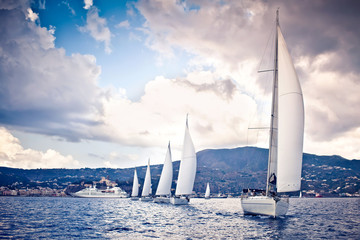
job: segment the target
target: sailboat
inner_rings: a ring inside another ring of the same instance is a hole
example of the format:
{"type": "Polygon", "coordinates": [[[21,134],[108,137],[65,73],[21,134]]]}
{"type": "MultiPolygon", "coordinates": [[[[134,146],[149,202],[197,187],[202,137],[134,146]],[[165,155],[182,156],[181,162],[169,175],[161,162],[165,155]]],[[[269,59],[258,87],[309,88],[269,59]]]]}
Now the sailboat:
{"type": "Polygon", "coordinates": [[[137,174],[136,167],[134,171],[133,188],[132,186],[131,200],[138,200],[139,198],[138,199],[139,189],[139,184],[137,174]]]}
{"type": "Polygon", "coordinates": [[[288,209],[289,203],[288,197],[279,195],[285,193],[299,191],[301,183],[302,156],[303,152],[304,116],[304,107],[302,90],[283,36],[279,24],[279,12],[277,9],[276,20],[275,51],[273,84],[269,147],[268,166],[266,191],[261,194],[264,196],[254,196],[256,191],[250,191],[241,197],[241,202],[244,214],[257,215],[264,215],[276,217],[285,215],[288,209]],[[249,192],[253,193],[250,196],[249,192]]]}
{"type": "Polygon", "coordinates": [[[170,198],[170,202],[175,205],[184,205],[189,203],[192,192],[196,174],[196,170],[197,162],[195,149],[189,132],[188,123],[188,115],[186,121],[185,133],[183,145],[182,154],[179,171],[176,189],[175,196],[170,198]]]}
{"type": "Polygon", "coordinates": [[[169,142],[162,171],[158,185],[154,200],[154,202],[159,203],[168,203],[170,202],[171,188],[173,176],[173,172],[172,161],[171,155],[170,142],[169,142]]]}
{"type": "Polygon", "coordinates": [[[205,199],[209,199],[210,197],[210,188],[209,183],[208,181],[206,188],[205,195],[205,199]]]}
{"type": "Polygon", "coordinates": [[[152,191],[151,186],[151,181],[150,164],[150,158],[148,161],[147,169],[146,171],[144,183],[140,200],[143,201],[152,201],[152,197],[151,195],[152,191]]]}

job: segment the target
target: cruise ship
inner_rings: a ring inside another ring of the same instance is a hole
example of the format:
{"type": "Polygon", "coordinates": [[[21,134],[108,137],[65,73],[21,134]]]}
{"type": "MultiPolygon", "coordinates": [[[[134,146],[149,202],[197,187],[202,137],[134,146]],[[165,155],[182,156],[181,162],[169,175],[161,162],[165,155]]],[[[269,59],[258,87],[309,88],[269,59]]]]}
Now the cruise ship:
{"type": "Polygon", "coordinates": [[[123,190],[119,187],[114,187],[110,188],[108,187],[105,189],[98,189],[95,187],[87,187],[89,188],[81,189],[83,190],[70,194],[74,197],[89,198],[126,198],[130,196],[123,190]]]}

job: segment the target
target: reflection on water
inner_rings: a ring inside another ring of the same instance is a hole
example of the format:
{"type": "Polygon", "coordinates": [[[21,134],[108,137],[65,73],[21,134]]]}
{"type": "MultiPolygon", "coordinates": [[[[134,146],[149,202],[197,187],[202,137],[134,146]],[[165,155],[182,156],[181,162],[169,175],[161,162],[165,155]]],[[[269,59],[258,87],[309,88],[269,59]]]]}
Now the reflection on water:
{"type": "Polygon", "coordinates": [[[252,239],[267,238],[276,239],[343,238],[360,239],[359,225],[360,199],[291,199],[288,213],[286,217],[275,219],[267,217],[243,216],[241,208],[240,199],[191,199],[190,206],[175,206],[167,204],[155,204],[150,202],[132,201],[128,199],[91,199],[69,198],[21,198],[1,197],[0,202],[0,235],[4,238],[42,238],[61,239],[68,238],[87,239],[91,238],[108,239],[142,239],[146,238],[175,239],[252,239]]]}

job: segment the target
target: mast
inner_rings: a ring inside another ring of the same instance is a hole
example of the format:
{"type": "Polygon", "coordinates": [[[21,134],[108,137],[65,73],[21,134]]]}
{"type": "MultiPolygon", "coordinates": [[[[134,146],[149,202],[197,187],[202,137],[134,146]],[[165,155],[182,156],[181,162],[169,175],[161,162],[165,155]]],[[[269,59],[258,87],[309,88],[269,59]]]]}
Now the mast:
{"type": "Polygon", "coordinates": [[[272,107],[271,111],[270,132],[269,146],[268,165],[267,179],[266,192],[266,196],[269,196],[271,190],[275,191],[276,181],[276,175],[277,153],[277,142],[278,128],[277,130],[278,122],[278,82],[278,38],[279,16],[279,9],[277,9],[276,14],[275,46],[274,63],[273,89],[272,94],[272,107]],[[272,177],[274,177],[275,183],[270,182],[272,177]]]}

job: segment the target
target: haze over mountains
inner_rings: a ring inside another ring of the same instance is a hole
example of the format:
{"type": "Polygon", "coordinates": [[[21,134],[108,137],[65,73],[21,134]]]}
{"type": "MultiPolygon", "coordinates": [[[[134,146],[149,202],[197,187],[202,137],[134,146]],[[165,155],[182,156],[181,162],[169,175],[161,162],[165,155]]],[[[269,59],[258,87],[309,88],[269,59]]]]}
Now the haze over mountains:
{"type": "MultiPolygon", "coordinates": [[[[251,147],[242,147],[231,149],[208,149],[197,152],[198,163],[197,168],[197,173],[194,186],[194,191],[199,194],[204,194],[207,182],[209,182],[212,194],[216,193],[235,195],[239,195],[243,188],[264,188],[266,177],[268,150],[266,149],[251,147]]],[[[303,158],[302,183],[302,191],[311,195],[317,193],[327,196],[335,196],[350,195],[360,193],[360,160],[349,160],[345,159],[340,156],[320,156],[304,153],[303,158]]],[[[6,186],[12,188],[34,187],[39,186],[60,189],[64,189],[72,183],[77,183],[98,180],[103,176],[107,177],[112,180],[116,180],[122,188],[128,192],[131,192],[132,181],[134,168],[122,169],[99,168],[95,169],[86,168],[78,169],[34,169],[28,170],[0,167],[0,186],[6,186]]],[[[162,165],[151,165],[152,185],[152,189],[155,193],[161,172],[162,165]]],[[[179,161],[173,161],[174,176],[173,187],[175,189],[179,166],[179,161]]],[[[145,175],[146,167],[137,167],[140,185],[145,175]]]]}

